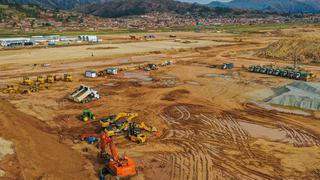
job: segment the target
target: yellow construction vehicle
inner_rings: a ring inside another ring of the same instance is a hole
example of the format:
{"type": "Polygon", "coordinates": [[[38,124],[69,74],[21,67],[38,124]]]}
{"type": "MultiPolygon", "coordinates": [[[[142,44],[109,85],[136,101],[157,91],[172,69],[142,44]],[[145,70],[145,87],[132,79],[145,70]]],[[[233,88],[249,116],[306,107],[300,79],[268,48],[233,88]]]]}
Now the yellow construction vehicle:
{"type": "Polygon", "coordinates": [[[152,127],[148,126],[143,122],[142,123],[136,124],[136,127],[140,129],[145,130],[149,132],[157,132],[157,128],[156,127],[152,127]]]}
{"type": "Polygon", "coordinates": [[[141,129],[137,128],[135,124],[134,123],[130,123],[129,125],[128,134],[128,138],[132,141],[138,143],[138,144],[146,142],[146,140],[147,136],[145,134],[141,133],[141,129]]]}
{"type": "Polygon", "coordinates": [[[71,74],[64,74],[64,81],[68,82],[72,82],[73,80],[73,78],[71,74]]]}
{"type": "Polygon", "coordinates": [[[31,94],[31,90],[26,88],[25,89],[21,89],[20,92],[22,94],[27,95],[31,94]]]}
{"type": "Polygon", "coordinates": [[[3,93],[7,93],[11,94],[14,93],[18,93],[19,91],[19,85],[7,85],[7,86],[3,91],[3,93]]]}
{"type": "Polygon", "coordinates": [[[54,83],[54,77],[51,75],[47,75],[46,82],[49,83],[54,83]]]}
{"type": "Polygon", "coordinates": [[[45,82],[45,78],[42,76],[38,76],[36,82],[42,84],[46,83],[45,82]]]}
{"type": "Polygon", "coordinates": [[[28,77],[24,77],[22,81],[21,82],[22,85],[30,85],[34,82],[28,77]]]}
{"type": "Polygon", "coordinates": [[[107,127],[111,124],[113,124],[121,118],[124,117],[128,117],[127,120],[127,121],[131,121],[134,118],[138,116],[138,114],[136,113],[128,113],[122,112],[116,115],[112,115],[106,118],[104,118],[100,120],[101,126],[102,128],[106,128],[107,127]]]}

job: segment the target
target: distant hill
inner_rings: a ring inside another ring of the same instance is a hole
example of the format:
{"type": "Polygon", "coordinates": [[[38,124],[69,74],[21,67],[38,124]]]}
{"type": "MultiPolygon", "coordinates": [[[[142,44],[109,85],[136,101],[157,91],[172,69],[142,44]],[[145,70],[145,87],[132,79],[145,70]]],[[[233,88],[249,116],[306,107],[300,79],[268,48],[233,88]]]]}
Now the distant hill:
{"type": "Polygon", "coordinates": [[[229,8],[221,7],[211,7],[194,3],[194,4],[189,3],[185,3],[174,0],[0,0],[0,4],[16,4],[20,5],[29,4],[34,4],[38,5],[43,8],[47,8],[65,10],[72,10],[88,14],[105,17],[110,17],[112,18],[117,17],[137,15],[141,15],[153,12],[168,13],[173,13],[183,15],[191,15],[195,17],[204,17],[214,15],[235,15],[244,14],[248,11],[240,10],[233,10],[229,8]]]}
{"type": "Polygon", "coordinates": [[[214,1],[208,4],[208,6],[215,7],[224,7],[241,9],[254,10],[273,12],[282,13],[319,13],[320,11],[320,0],[234,0],[232,1],[223,3],[223,2],[214,1]]]}
{"type": "Polygon", "coordinates": [[[184,3],[172,0],[108,0],[101,4],[94,4],[84,7],[77,9],[82,12],[99,16],[108,17],[117,17],[135,15],[139,15],[146,14],[152,12],[163,12],[174,13],[178,14],[185,15],[189,14],[195,16],[203,16],[225,14],[231,14],[237,11],[235,11],[228,8],[214,8],[202,5],[196,4],[184,3]]]}
{"type": "Polygon", "coordinates": [[[101,3],[105,2],[107,0],[0,0],[0,4],[36,4],[41,6],[42,7],[50,8],[55,9],[60,9],[64,10],[71,9],[82,6],[90,4],[101,3]]]}

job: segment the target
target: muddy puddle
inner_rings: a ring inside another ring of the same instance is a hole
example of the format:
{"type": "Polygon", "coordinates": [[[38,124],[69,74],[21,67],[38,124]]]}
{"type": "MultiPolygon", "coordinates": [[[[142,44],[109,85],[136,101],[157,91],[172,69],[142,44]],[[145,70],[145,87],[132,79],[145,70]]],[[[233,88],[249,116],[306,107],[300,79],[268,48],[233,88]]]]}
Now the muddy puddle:
{"type": "Polygon", "coordinates": [[[123,77],[130,80],[131,81],[144,81],[146,82],[154,80],[150,77],[150,76],[148,72],[125,72],[123,77]]]}
{"type": "Polygon", "coordinates": [[[201,77],[210,78],[215,77],[218,78],[231,79],[233,78],[229,75],[217,74],[205,74],[201,77]]]}
{"type": "Polygon", "coordinates": [[[250,136],[254,138],[259,138],[268,139],[274,141],[286,142],[290,142],[290,138],[289,140],[286,136],[286,133],[280,129],[275,129],[266,127],[259,125],[241,121],[238,122],[241,128],[246,131],[249,135],[250,136]]]}

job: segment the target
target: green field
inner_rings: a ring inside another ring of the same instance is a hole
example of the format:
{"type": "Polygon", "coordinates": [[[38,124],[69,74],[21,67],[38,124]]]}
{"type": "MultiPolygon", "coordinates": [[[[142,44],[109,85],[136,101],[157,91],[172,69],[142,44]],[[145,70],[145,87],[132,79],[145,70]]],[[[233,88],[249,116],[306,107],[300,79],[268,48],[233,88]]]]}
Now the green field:
{"type": "Polygon", "coordinates": [[[261,33],[261,31],[272,30],[284,29],[299,28],[312,25],[315,26],[317,25],[309,24],[288,23],[286,24],[273,24],[251,25],[230,25],[208,26],[199,26],[179,27],[168,29],[169,28],[163,29],[151,29],[147,30],[131,29],[106,30],[102,31],[65,31],[47,30],[41,29],[35,30],[31,32],[17,32],[11,31],[7,29],[0,29],[0,37],[4,38],[5,37],[23,37],[39,35],[53,35],[70,36],[74,36],[83,34],[92,35],[100,35],[123,34],[136,33],[159,32],[176,32],[180,31],[191,32],[193,31],[198,32],[215,32],[219,31],[222,32],[238,34],[253,33],[261,33]]]}

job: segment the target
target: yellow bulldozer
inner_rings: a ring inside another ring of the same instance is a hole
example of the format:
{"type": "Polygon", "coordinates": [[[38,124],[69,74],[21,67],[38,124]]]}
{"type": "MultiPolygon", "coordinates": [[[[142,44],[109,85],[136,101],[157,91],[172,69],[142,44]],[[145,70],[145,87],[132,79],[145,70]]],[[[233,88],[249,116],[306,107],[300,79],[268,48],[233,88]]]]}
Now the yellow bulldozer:
{"type": "Polygon", "coordinates": [[[33,84],[33,80],[32,80],[28,77],[23,77],[23,80],[21,82],[22,85],[32,85],[33,84]]]}
{"type": "Polygon", "coordinates": [[[73,80],[73,76],[70,74],[64,74],[64,81],[67,82],[72,82],[73,80]]]}

